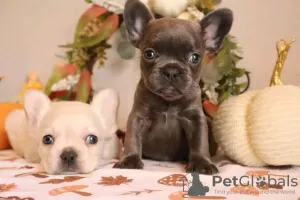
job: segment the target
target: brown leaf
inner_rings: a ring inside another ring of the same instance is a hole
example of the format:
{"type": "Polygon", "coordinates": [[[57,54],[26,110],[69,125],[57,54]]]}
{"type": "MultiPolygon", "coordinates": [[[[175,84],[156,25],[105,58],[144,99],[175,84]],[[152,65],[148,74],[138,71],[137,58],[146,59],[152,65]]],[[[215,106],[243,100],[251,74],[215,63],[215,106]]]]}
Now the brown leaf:
{"type": "Polygon", "coordinates": [[[215,200],[223,200],[227,198],[223,196],[199,196],[191,197],[183,198],[183,195],[188,196],[187,192],[178,191],[180,192],[175,192],[169,195],[168,198],[170,200],[181,200],[188,199],[186,200],[191,199],[201,199],[206,200],[210,199],[215,200]]]}
{"type": "Polygon", "coordinates": [[[58,184],[68,182],[73,182],[84,178],[86,177],[74,176],[67,176],[62,179],[48,179],[50,180],[43,182],[38,183],[40,184],[58,184]]]}
{"type": "Polygon", "coordinates": [[[249,176],[264,176],[269,174],[269,171],[265,170],[259,170],[255,171],[248,171],[247,174],[249,176]]]}
{"type": "Polygon", "coordinates": [[[0,192],[7,192],[12,190],[16,188],[16,186],[13,182],[12,184],[0,184],[0,192]]]}
{"type": "Polygon", "coordinates": [[[33,176],[37,178],[47,178],[48,176],[43,173],[37,172],[30,172],[26,173],[16,174],[15,177],[20,177],[33,176]]]}
{"type": "Polygon", "coordinates": [[[20,169],[33,169],[34,167],[27,165],[20,167],[20,169]]]}
{"type": "Polygon", "coordinates": [[[7,197],[0,197],[0,200],[35,200],[33,198],[29,197],[22,198],[15,196],[11,196],[7,197]]]}
{"type": "Polygon", "coordinates": [[[115,178],[111,176],[109,177],[101,177],[100,183],[99,181],[98,183],[99,185],[103,185],[107,186],[116,185],[126,184],[131,182],[134,180],[132,179],[128,179],[128,178],[121,175],[120,176],[116,176],[115,178]]]}
{"type": "Polygon", "coordinates": [[[43,174],[35,173],[31,175],[37,178],[48,178],[49,176],[43,174]]]}
{"type": "Polygon", "coordinates": [[[147,194],[154,192],[163,191],[161,190],[155,190],[143,189],[145,190],[137,191],[131,191],[126,193],[120,194],[123,195],[138,195],[142,193],[149,193],[147,194]]]}
{"type": "Polygon", "coordinates": [[[81,191],[82,190],[86,188],[88,188],[88,186],[86,185],[70,185],[72,186],[67,186],[51,190],[50,192],[49,190],[49,195],[53,196],[60,195],[64,193],[66,193],[70,192],[75,193],[82,196],[90,196],[93,194],[81,191]]]}
{"type": "Polygon", "coordinates": [[[166,177],[164,177],[158,180],[158,183],[163,185],[172,186],[176,186],[181,187],[183,186],[183,182],[187,182],[187,177],[186,179],[185,175],[179,174],[172,174],[166,177]]]}
{"type": "Polygon", "coordinates": [[[257,196],[259,195],[259,191],[254,187],[252,186],[236,186],[232,188],[229,190],[233,193],[238,194],[244,194],[248,195],[257,196]]]}

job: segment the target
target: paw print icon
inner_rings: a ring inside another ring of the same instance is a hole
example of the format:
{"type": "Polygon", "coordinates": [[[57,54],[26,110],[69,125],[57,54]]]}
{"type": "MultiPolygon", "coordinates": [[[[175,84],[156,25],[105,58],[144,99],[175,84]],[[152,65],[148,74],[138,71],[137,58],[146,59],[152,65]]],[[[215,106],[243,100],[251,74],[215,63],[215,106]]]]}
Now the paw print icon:
{"type": "Polygon", "coordinates": [[[258,176],[260,177],[257,177],[256,185],[263,187],[263,186],[267,185],[266,180],[266,178],[264,177],[258,176]]]}

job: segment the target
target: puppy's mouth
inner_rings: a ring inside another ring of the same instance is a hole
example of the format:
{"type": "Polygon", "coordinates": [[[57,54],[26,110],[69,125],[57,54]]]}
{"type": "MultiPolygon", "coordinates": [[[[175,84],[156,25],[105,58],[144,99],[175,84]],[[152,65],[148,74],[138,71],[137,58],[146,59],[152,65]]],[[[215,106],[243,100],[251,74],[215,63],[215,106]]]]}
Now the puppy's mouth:
{"type": "Polygon", "coordinates": [[[62,169],[62,173],[63,172],[69,173],[68,172],[72,173],[76,172],[75,173],[79,171],[79,170],[76,166],[70,165],[69,166],[63,165],[61,169],[62,169]]]}
{"type": "Polygon", "coordinates": [[[80,173],[80,171],[78,167],[76,165],[72,164],[73,165],[65,164],[61,164],[55,174],[67,174],[65,175],[71,174],[75,174],[80,173]]]}
{"type": "Polygon", "coordinates": [[[173,86],[169,86],[167,87],[166,87],[159,89],[157,93],[163,98],[166,100],[171,101],[176,100],[182,97],[183,95],[181,91],[175,87],[173,86]]]}

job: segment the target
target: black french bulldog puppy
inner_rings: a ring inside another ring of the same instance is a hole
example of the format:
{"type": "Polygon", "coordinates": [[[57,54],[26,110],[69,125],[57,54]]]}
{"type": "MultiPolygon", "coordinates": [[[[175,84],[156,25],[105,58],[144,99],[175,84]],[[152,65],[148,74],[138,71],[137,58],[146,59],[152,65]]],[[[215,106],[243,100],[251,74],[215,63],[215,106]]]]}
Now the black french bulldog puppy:
{"type": "Polygon", "coordinates": [[[133,107],[128,119],[127,130],[124,145],[124,156],[121,161],[115,164],[114,168],[143,169],[142,157],[160,161],[187,161],[186,171],[207,174],[213,174],[218,172],[217,168],[211,161],[209,150],[207,121],[202,109],[201,92],[199,85],[202,59],[205,54],[216,53],[221,45],[224,38],[230,31],[233,19],[232,11],[225,8],[214,11],[198,22],[169,18],[154,19],[145,5],[138,0],[128,0],[125,5],[124,18],[130,41],[136,48],[140,49],[142,57],[140,62],[141,72],[141,78],[136,89],[133,107]]]}

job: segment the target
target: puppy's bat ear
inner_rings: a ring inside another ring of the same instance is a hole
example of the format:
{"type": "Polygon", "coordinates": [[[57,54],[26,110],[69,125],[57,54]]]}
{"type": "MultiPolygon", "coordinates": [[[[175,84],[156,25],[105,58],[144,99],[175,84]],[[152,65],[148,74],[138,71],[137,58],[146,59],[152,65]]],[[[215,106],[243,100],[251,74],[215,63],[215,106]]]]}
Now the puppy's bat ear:
{"type": "Polygon", "coordinates": [[[215,53],[218,51],[222,43],[224,38],[229,32],[232,26],[233,18],[233,14],[231,10],[227,8],[222,8],[217,10],[213,11],[204,17],[199,23],[200,23],[203,39],[205,43],[205,47],[208,54],[215,53]]]}
{"type": "Polygon", "coordinates": [[[128,0],[125,4],[124,12],[123,17],[124,15],[124,21],[127,28],[128,36],[131,43],[137,48],[138,48],[141,37],[144,32],[147,25],[150,20],[153,19],[152,15],[144,4],[138,0],[128,0]]]}
{"type": "Polygon", "coordinates": [[[37,90],[28,90],[24,95],[24,109],[25,111],[28,124],[29,125],[33,128],[39,127],[38,126],[39,124],[41,119],[45,113],[49,108],[51,103],[50,99],[41,91],[37,90]]]}
{"type": "Polygon", "coordinates": [[[117,112],[119,104],[119,99],[118,94],[114,89],[108,88],[100,91],[95,95],[91,103],[92,108],[97,115],[101,121],[103,126],[106,130],[111,130],[114,134],[116,130],[117,132],[117,112]]]}

